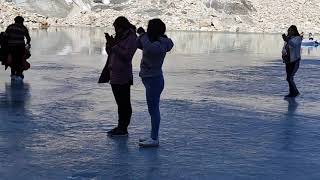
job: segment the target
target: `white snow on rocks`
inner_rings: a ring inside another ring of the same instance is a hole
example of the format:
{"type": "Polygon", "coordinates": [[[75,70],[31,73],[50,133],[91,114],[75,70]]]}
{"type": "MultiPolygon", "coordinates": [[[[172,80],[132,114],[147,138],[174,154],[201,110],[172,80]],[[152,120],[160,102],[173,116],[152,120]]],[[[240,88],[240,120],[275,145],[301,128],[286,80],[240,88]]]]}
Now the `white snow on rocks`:
{"type": "Polygon", "coordinates": [[[23,3],[15,1],[17,4],[5,2],[1,0],[0,5],[1,10],[0,21],[1,25],[4,26],[12,22],[15,15],[19,14],[24,16],[28,20],[28,24],[32,27],[39,27],[39,23],[44,21],[51,26],[67,26],[110,27],[115,18],[121,15],[128,17],[136,26],[146,26],[147,21],[152,18],[162,18],[167,24],[169,30],[187,30],[245,32],[283,32],[292,24],[296,24],[301,31],[314,33],[320,31],[320,18],[319,14],[320,4],[319,0],[218,0],[115,0],[61,0],[26,2],[23,3]]]}

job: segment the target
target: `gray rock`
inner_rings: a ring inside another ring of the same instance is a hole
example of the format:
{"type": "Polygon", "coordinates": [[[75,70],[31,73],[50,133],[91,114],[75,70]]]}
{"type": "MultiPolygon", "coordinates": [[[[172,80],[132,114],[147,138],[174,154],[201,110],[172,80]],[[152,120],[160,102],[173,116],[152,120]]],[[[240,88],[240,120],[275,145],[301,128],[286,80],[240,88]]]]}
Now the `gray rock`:
{"type": "Polygon", "coordinates": [[[94,3],[103,3],[103,1],[101,0],[93,0],[94,3]]]}
{"type": "Polygon", "coordinates": [[[183,11],[185,10],[181,11],[182,14],[187,14],[187,11],[183,11]]]}
{"type": "Polygon", "coordinates": [[[209,8],[213,8],[218,11],[220,12],[224,12],[228,14],[235,14],[242,15],[250,13],[248,12],[256,11],[252,4],[249,1],[245,0],[239,0],[241,1],[234,0],[222,2],[218,0],[209,0],[205,2],[206,7],[209,8]]]}
{"type": "Polygon", "coordinates": [[[128,2],[128,0],[110,0],[110,3],[113,4],[120,4],[128,2]]]}
{"type": "Polygon", "coordinates": [[[137,11],[137,13],[144,15],[149,15],[147,16],[154,17],[159,16],[163,14],[163,11],[159,9],[155,9],[151,8],[152,9],[147,9],[143,11],[137,11]]]}

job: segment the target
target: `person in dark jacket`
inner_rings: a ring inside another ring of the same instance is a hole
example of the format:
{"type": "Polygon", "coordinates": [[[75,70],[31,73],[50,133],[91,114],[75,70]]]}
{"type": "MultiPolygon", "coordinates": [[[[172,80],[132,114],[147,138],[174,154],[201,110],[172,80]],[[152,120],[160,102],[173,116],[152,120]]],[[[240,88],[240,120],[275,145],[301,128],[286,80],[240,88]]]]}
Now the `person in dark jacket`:
{"type": "Polygon", "coordinates": [[[286,98],[295,97],[299,95],[300,93],[298,90],[294,81],[294,77],[299,68],[301,57],[301,48],[302,38],[299,33],[296,26],[294,25],[293,25],[289,27],[288,31],[288,35],[283,34],[282,36],[285,43],[284,47],[282,51],[282,55],[284,62],[286,66],[287,79],[289,86],[289,94],[284,97],[286,98]]]}
{"type": "Polygon", "coordinates": [[[18,16],[14,19],[15,23],[8,26],[6,30],[8,47],[8,54],[11,55],[12,60],[11,69],[11,77],[15,78],[22,79],[24,78],[23,71],[23,64],[26,52],[26,44],[28,48],[29,47],[30,47],[31,38],[30,37],[29,32],[26,26],[24,26],[24,18],[20,16],[18,16]],[[26,41],[25,43],[25,39],[26,37],[26,41]]]}
{"type": "Polygon", "coordinates": [[[8,52],[7,47],[8,45],[7,40],[7,36],[5,32],[1,32],[0,35],[0,61],[2,65],[6,65],[5,64],[7,60],[8,52]]]}
{"type": "Polygon", "coordinates": [[[137,38],[135,26],[130,23],[126,17],[120,16],[115,21],[113,25],[116,33],[115,37],[111,36],[106,33],[107,44],[106,45],[106,50],[108,54],[107,70],[106,71],[108,76],[106,79],[110,82],[115,99],[118,106],[118,126],[108,132],[108,135],[113,136],[128,136],[128,131],[127,129],[130,123],[132,112],[131,102],[130,97],[130,88],[133,83],[132,64],[132,60],[135,53],[137,49],[136,38],[137,38]]]}
{"type": "Polygon", "coordinates": [[[142,50],[143,54],[140,66],[140,71],[139,75],[141,78],[146,90],[146,97],[148,108],[149,113],[151,118],[151,135],[147,138],[143,138],[139,139],[139,145],[143,147],[153,147],[159,145],[159,141],[158,136],[161,117],[160,114],[160,110],[159,106],[161,94],[164,88],[164,79],[163,74],[162,67],[166,54],[172,49],[174,45],[172,40],[165,35],[166,27],[164,23],[159,19],[151,19],[148,24],[148,28],[146,34],[143,28],[139,28],[138,32],[140,35],[137,40],[138,48],[142,50]]]}

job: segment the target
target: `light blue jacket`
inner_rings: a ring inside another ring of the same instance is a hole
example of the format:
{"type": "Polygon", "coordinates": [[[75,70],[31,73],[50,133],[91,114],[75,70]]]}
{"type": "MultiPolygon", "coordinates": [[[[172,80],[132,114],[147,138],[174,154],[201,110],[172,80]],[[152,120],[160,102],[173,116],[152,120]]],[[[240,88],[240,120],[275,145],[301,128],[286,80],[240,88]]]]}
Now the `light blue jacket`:
{"type": "Polygon", "coordinates": [[[140,36],[139,36],[137,40],[137,44],[138,48],[142,50],[143,54],[140,66],[140,71],[139,76],[143,78],[150,77],[154,77],[159,76],[163,74],[162,69],[163,62],[167,52],[168,52],[172,49],[174,45],[172,40],[171,39],[166,37],[162,37],[157,41],[151,42],[148,37],[147,33],[145,33],[140,36]]]}
{"type": "Polygon", "coordinates": [[[288,42],[289,46],[290,57],[290,61],[291,63],[301,59],[301,49],[302,37],[300,36],[294,36],[296,37],[292,37],[288,42]]]}

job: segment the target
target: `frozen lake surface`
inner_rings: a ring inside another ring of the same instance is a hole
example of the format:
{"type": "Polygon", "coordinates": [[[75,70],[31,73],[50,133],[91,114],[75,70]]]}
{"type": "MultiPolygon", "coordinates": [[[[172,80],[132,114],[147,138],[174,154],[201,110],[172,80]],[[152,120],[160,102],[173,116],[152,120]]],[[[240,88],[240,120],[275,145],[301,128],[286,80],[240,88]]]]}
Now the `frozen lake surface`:
{"type": "Polygon", "coordinates": [[[241,34],[182,32],[170,32],[169,35],[174,39],[176,46],[172,53],[168,54],[164,67],[166,84],[161,103],[162,120],[160,130],[160,148],[142,149],[138,147],[138,138],[149,133],[150,123],[144,96],[144,89],[138,75],[141,52],[137,52],[134,61],[134,85],[132,89],[133,115],[128,138],[110,139],[105,133],[117,123],[116,105],[109,85],[98,85],[97,81],[107,56],[103,53],[104,37],[102,29],[50,29],[46,31],[32,31],[32,69],[25,73],[26,78],[23,84],[10,83],[9,71],[0,70],[0,180],[65,180],[152,179],[235,179],[239,180],[258,179],[288,179],[292,180],[311,179],[319,179],[320,172],[320,48],[302,48],[303,60],[296,77],[296,83],[302,95],[294,100],[287,101],[282,98],[287,92],[284,67],[280,58],[282,43],[280,34],[241,34]]]}

